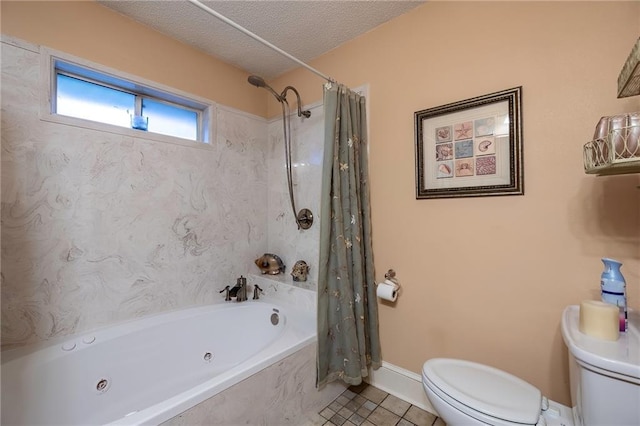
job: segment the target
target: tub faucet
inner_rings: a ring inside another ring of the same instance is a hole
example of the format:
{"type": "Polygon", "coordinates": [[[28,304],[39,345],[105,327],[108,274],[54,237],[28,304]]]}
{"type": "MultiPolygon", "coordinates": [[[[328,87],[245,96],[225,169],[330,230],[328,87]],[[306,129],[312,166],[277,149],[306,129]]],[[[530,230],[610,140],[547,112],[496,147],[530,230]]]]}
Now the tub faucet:
{"type": "Polygon", "coordinates": [[[237,283],[230,291],[232,297],[235,296],[237,302],[247,301],[246,286],[246,278],[241,275],[241,277],[237,279],[237,283]]]}

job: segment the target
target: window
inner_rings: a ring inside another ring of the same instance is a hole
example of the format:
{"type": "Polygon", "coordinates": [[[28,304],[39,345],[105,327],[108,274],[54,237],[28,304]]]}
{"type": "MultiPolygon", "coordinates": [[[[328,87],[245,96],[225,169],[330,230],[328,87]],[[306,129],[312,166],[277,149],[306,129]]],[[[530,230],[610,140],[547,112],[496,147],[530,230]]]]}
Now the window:
{"type": "Polygon", "coordinates": [[[56,113],[64,115],[126,127],[130,127],[129,111],[134,111],[135,95],[90,82],[58,72],[56,76],[57,89],[56,98],[56,113]]]}
{"type": "Polygon", "coordinates": [[[54,58],[54,92],[52,110],[54,114],[78,118],[151,133],[176,137],[201,142],[208,143],[208,132],[206,128],[209,105],[121,78],[54,58]]]}

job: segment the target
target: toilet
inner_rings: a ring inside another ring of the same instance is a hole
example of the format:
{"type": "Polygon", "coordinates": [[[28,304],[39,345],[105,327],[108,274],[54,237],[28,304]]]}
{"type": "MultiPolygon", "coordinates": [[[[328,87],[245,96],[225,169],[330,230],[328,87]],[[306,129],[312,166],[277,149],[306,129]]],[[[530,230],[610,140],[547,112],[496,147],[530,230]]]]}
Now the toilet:
{"type": "Polygon", "coordinates": [[[578,331],[579,317],[579,306],[568,306],[563,313],[561,323],[562,334],[568,349],[572,408],[548,399],[542,395],[539,389],[519,378],[498,369],[466,360],[442,358],[429,359],[423,366],[422,379],[424,391],[436,411],[448,426],[477,425],[511,426],[534,425],[545,426],[640,425],[640,316],[630,312],[629,330],[613,343],[588,336],[578,331]]]}

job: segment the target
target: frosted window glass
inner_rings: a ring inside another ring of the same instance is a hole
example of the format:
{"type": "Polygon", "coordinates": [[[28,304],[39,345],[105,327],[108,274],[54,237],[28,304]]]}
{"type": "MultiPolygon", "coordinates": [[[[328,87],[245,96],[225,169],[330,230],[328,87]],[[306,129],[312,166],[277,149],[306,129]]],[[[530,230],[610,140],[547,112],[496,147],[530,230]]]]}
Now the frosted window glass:
{"type": "Polygon", "coordinates": [[[198,114],[194,111],[182,108],[146,98],[142,99],[142,115],[148,118],[148,131],[193,140],[197,140],[198,119],[198,114]]]}
{"type": "Polygon", "coordinates": [[[57,90],[56,113],[69,116],[125,127],[130,127],[130,112],[134,112],[135,104],[135,95],[74,78],[61,74],[57,74],[57,90]]]}

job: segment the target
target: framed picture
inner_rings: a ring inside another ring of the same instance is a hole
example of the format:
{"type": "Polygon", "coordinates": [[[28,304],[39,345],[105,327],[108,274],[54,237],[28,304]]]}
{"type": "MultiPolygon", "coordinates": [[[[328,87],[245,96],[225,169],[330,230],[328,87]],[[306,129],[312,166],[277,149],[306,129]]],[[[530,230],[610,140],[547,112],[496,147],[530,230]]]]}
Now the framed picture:
{"type": "Polygon", "coordinates": [[[522,86],[510,89],[415,112],[416,192],[416,199],[510,195],[524,195],[522,148],[522,86]]]}

